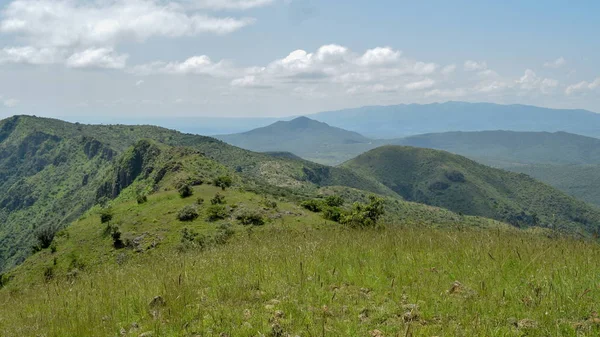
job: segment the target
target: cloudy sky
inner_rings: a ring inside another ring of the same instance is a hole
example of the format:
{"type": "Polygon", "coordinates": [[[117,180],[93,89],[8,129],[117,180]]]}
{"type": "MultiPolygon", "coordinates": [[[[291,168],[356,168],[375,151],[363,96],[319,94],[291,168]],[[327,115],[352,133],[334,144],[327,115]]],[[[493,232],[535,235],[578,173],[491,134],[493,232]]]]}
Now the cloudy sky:
{"type": "Polygon", "coordinates": [[[373,104],[426,103],[452,100],[531,104],[559,108],[582,108],[600,112],[600,1],[506,1],[291,0],[0,0],[0,117],[21,113],[84,120],[201,116],[285,116],[373,104]]]}

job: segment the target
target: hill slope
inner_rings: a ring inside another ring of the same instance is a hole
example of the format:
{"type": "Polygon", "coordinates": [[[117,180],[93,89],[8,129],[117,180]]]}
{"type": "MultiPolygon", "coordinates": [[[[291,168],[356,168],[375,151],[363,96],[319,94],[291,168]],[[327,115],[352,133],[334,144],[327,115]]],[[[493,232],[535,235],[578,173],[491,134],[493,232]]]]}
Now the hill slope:
{"type": "Polygon", "coordinates": [[[289,121],[279,121],[268,126],[237,134],[214,136],[230,144],[250,150],[262,152],[285,151],[293,153],[305,159],[328,164],[338,164],[350,158],[374,147],[373,141],[357,133],[338,128],[304,117],[300,117],[289,121]]]}
{"type": "Polygon", "coordinates": [[[318,113],[308,117],[339,127],[357,132],[372,138],[396,138],[419,134],[453,131],[509,130],[516,131],[563,131],[596,137],[600,137],[600,115],[586,110],[561,110],[522,105],[502,105],[487,103],[446,102],[421,105],[417,104],[386,106],[374,106],[318,113]]]}
{"type": "MultiPolygon", "coordinates": [[[[126,159],[144,159],[131,152],[130,147],[145,138],[169,146],[188,147],[243,176],[247,188],[274,194],[301,197],[314,195],[319,187],[341,185],[386,195],[393,194],[386,187],[371,179],[342,168],[334,168],[288,157],[274,157],[267,154],[259,154],[231,146],[212,138],[186,134],[152,126],[100,125],[72,124],[57,120],[24,116],[18,116],[0,121],[0,271],[19,263],[30,253],[36,234],[48,229],[52,231],[60,230],[77,218],[104,196],[113,198],[142,172],[138,168],[128,174],[122,173],[116,186],[112,186],[110,192],[100,193],[105,183],[126,159]]],[[[131,169],[141,162],[133,162],[131,169]]]]}
{"type": "Polygon", "coordinates": [[[525,175],[507,172],[482,165],[466,158],[443,151],[399,146],[385,146],[370,151],[350,161],[346,162],[343,166],[374,177],[407,200],[419,202],[450,209],[456,212],[487,217],[505,221],[517,226],[539,226],[566,229],[578,229],[592,233],[598,230],[600,223],[600,211],[557,190],[525,175]]]}

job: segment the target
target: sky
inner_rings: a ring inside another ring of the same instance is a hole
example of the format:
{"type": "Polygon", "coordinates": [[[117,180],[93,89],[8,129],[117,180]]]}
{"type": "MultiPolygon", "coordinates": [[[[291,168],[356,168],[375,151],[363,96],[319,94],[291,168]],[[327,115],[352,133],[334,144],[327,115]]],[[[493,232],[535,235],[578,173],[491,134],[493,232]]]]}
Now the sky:
{"type": "Polygon", "coordinates": [[[582,108],[600,113],[600,1],[506,1],[289,0],[0,0],[0,119],[17,113],[80,120],[136,120],[187,117],[279,117],[361,106],[460,101],[528,104],[556,108],[582,108]]]}

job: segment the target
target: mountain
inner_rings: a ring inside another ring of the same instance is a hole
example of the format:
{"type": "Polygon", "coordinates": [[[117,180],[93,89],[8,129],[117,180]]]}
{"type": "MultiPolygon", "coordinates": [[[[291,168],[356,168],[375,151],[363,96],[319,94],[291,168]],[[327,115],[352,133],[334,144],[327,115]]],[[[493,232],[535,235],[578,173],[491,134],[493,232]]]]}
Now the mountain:
{"type": "Polygon", "coordinates": [[[516,131],[546,131],[551,132],[562,131],[595,137],[600,137],[600,115],[590,111],[582,110],[553,109],[523,105],[502,105],[487,103],[446,102],[421,105],[417,104],[386,106],[373,106],[317,113],[308,117],[324,122],[334,126],[357,132],[368,137],[377,138],[397,138],[420,134],[453,131],[509,130],[516,131]]]}
{"type": "Polygon", "coordinates": [[[466,158],[443,151],[401,146],[383,146],[363,154],[343,164],[345,167],[375,178],[407,200],[445,208],[461,213],[486,217],[508,222],[516,226],[538,226],[570,230],[574,229],[594,233],[600,228],[600,211],[528,176],[488,167],[466,158]]]}
{"type": "Polygon", "coordinates": [[[564,132],[525,132],[503,131],[483,131],[479,132],[451,132],[432,134],[427,134],[408,137],[394,142],[403,145],[438,149],[474,158],[480,161],[500,166],[512,166],[516,164],[556,164],[560,165],[587,164],[600,164],[600,139],[582,136],[564,132]]]}
{"type": "Polygon", "coordinates": [[[268,126],[237,134],[214,136],[217,138],[230,144],[250,150],[262,152],[284,151],[293,153],[305,159],[328,164],[338,164],[365,151],[377,146],[373,141],[357,133],[338,128],[304,117],[299,117],[290,121],[278,121],[268,126]]]}
{"type": "Polygon", "coordinates": [[[213,138],[187,134],[152,126],[98,125],[74,124],[52,119],[23,116],[17,116],[0,121],[0,271],[23,261],[30,253],[38,234],[47,231],[57,231],[64,228],[103,198],[114,198],[140,175],[144,174],[142,167],[145,152],[134,151],[130,148],[145,139],[168,146],[187,147],[243,176],[247,189],[298,198],[314,194],[319,187],[340,185],[385,195],[393,194],[386,187],[368,177],[362,177],[347,169],[330,167],[288,157],[276,157],[252,152],[228,145],[213,138]],[[128,164],[119,166],[124,161],[128,164]]]}

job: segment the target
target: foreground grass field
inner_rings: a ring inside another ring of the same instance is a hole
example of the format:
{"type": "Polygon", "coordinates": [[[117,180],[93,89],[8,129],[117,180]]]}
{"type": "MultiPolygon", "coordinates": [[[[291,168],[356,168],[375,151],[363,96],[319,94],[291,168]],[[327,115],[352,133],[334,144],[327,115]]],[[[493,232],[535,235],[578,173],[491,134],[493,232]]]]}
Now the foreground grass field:
{"type": "Polygon", "coordinates": [[[60,278],[28,287],[9,287],[0,291],[0,336],[457,336],[599,336],[600,320],[596,312],[600,309],[600,247],[597,243],[547,237],[541,234],[507,229],[490,230],[476,229],[461,230],[389,227],[383,230],[363,231],[274,226],[263,230],[239,233],[228,243],[203,250],[172,251],[143,256],[120,265],[109,265],[81,274],[70,280],[60,278]]]}

